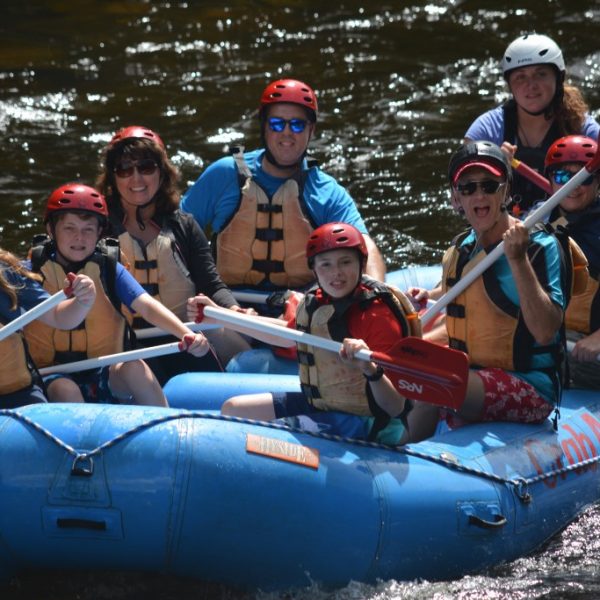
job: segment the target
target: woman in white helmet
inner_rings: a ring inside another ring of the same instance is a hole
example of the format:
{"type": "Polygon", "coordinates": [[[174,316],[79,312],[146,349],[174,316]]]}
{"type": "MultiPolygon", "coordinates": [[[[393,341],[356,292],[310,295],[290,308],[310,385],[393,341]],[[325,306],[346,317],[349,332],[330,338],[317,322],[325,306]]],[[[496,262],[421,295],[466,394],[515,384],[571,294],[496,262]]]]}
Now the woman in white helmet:
{"type": "MultiPolygon", "coordinates": [[[[545,154],[553,142],[566,135],[579,134],[598,139],[600,125],[588,114],[588,108],[580,92],[575,86],[565,85],[565,65],[561,49],[550,37],[537,34],[526,34],[516,39],[508,46],[502,60],[502,70],[512,96],[506,103],[479,116],[471,125],[465,135],[465,141],[490,141],[500,146],[510,158],[515,158],[543,174],[545,154]]],[[[535,202],[544,198],[544,192],[515,171],[513,190],[514,213],[519,214],[528,210],[535,202]]]]}

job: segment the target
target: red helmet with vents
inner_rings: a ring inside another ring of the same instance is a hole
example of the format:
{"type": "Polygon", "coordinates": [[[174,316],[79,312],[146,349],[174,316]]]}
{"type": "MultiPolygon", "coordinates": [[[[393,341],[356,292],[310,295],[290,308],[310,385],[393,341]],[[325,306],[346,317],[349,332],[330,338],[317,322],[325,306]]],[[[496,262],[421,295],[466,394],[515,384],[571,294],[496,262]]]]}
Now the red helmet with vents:
{"type": "Polygon", "coordinates": [[[47,203],[44,218],[45,223],[49,221],[55,213],[66,211],[82,211],[92,213],[100,217],[104,223],[108,217],[108,211],[104,196],[94,189],[86,185],[75,183],[70,183],[62,186],[53,191],[49,197],[47,203]]]}
{"type": "Polygon", "coordinates": [[[582,163],[586,164],[595,156],[597,149],[597,144],[595,140],[581,135],[571,135],[556,140],[549,148],[545,158],[545,169],[548,170],[561,164],[570,163],[582,163]]]}
{"type": "Polygon", "coordinates": [[[298,80],[292,79],[282,79],[270,83],[265,89],[262,94],[260,102],[260,107],[261,113],[269,105],[276,103],[291,103],[300,105],[312,111],[315,122],[318,110],[317,99],[315,93],[310,86],[298,80]]]}
{"type": "Polygon", "coordinates": [[[310,268],[312,268],[314,256],[327,251],[344,248],[352,248],[358,250],[364,260],[368,259],[368,252],[364,236],[354,226],[344,223],[329,223],[319,227],[313,231],[308,240],[306,248],[306,254],[308,262],[310,268]]]}
{"type": "Polygon", "coordinates": [[[160,147],[164,149],[165,147],[161,138],[153,131],[148,128],[141,126],[137,126],[128,126],[121,129],[114,134],[109,144],[111,147],[122,141],[129,139],[147,139],[153,141],[160,147]]]}

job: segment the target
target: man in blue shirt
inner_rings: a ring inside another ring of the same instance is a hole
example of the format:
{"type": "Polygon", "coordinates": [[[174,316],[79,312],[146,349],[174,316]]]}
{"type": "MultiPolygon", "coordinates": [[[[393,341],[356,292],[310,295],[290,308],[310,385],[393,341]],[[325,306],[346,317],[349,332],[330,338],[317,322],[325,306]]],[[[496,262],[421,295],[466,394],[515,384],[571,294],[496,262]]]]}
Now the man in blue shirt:
{"type": "Polygon", "coordinates": [[[293,288],[302,289],[313,283],[313,275],[306,266],[304,251],[308,237],[314,228],[329,222],[345,222],[353,225],[364,235],[370,256],[365,273],[381,281],[385,276],[385,266],[382,256],[371,238],[352,198],[334,179],[306,160],[307,147],[315,131],[317,115],[317,100],[313,90],[301,81],[284,79],[269,84],[262,94],[259,115],[263,148],[245,153],[241,149],[209,166],[182,199],[182,210],[193,214],[202,228],[210,227],[214,235],[213,244],[218,270],[224,281],[231,287],[273,290],[293,288]]]}

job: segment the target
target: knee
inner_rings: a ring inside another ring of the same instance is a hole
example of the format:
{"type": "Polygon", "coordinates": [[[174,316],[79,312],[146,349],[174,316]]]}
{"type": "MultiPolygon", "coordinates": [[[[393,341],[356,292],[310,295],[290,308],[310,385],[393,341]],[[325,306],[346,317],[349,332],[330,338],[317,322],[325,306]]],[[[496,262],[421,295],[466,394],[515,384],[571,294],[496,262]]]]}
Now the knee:
{"type": "Polygon", "coordinates": [[[234,416],[237,414],[237,410],[239,406],[238,397],[231,397],[224,402],[221,408],[221,414],[229,416],[234,416]]]}
{"type": "Polygon", "coordinates": [[[127,381],[134,383],[140,382],[142,380],[148,378],[152,378],[152,372],[146,363],[142,360],[134,360],[121,363],[116,366],[115,371],[122,378],[127,381]]]}
{"type": "Polygon", "coordinates": [[[76,383],[69,379],[62,377],[51,382],[47,387],[48,400],[51,402],[83,402],[84,400],[80,388],[76,383]]]}

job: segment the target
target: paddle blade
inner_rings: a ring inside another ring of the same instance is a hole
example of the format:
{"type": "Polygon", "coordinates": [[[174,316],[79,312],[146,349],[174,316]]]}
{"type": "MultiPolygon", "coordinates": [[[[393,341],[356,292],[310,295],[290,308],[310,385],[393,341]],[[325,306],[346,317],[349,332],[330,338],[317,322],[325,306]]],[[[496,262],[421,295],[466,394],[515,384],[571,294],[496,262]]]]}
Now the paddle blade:
{"type": "Polygon", "coordinates": [[[390,355],[374,352],[371,355],[372,360],[397,374],[390,377],[400,393],[408,398],[422,401],[457,410],[462,406],[466,393],[469,369],[468,357],[465,353],[432,343],[416,337],[406,337],[399,341],[390,355]]]}

